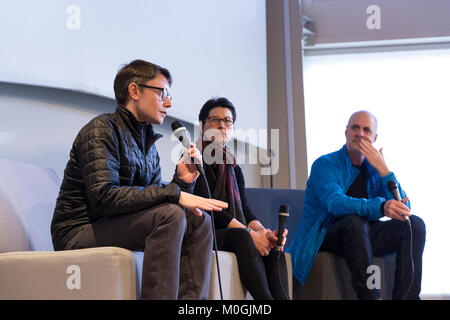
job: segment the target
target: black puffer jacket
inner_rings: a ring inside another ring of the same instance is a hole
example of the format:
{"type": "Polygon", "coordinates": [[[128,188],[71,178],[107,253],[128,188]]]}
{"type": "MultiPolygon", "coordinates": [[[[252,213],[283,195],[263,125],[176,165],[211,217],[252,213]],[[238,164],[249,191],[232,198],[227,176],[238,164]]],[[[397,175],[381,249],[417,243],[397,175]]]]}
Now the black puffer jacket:
{"type": "Polygon", "coordinates": [[[129,110],[119,106],[113,114],[103,114],[90,121],[79,133],[74,142],[64,174],[51,225],[51,231],[53,243],[55,250],[63,250],[68,240],[74,236],[83,225],[94,222],[103,217],[126,214],[149,208],[163,202],[178,203],[181,190],[192,193],[194,184],[186,184],[179,180],[175,174],[171,183],[167,185],[162,185],[160,162],[155,143],[162,135],[155,133],[152,126],[142,122],[138,122],[129,110]]]}

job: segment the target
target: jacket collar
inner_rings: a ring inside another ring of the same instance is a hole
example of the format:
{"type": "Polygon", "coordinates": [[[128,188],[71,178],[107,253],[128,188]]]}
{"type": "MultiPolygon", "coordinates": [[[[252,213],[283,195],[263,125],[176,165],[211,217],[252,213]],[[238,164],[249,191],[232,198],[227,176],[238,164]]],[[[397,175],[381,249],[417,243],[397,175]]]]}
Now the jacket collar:
{"type": "MultiPolygon", "coordinates": [[[[339,150],[339,154],[342,159],[343,159],[345,171],[350,174],[347,175],[349,178],[348,184],[345,189],[345,193],[351,184],[359,173],[359,171],[352,163],[350,157],[347,152],[346,148],[346,144],[339,150]]],[[[365,157],[362,165],[364,166],[370,178],[370,184],[372,185],[376,184],[375,177],[378,173],[376,171],[368,161],[365,157]]]]}
{"type": "MultiPolygon", "coordinates": [[[[351,162],[350,156],[348,154],[346,149],[346,145],[344,145],[339,151],[340,155],[344,158],[345,163],[348,168],[356,168],[351,162]]],[[[362,165],[371,173],[375,171],[375,170],[370,164],[366,158],[364,158],[362,165]]]]}
{"type": "Polygon", "coordinates": [[[121,119],[124,123],[130,130],[134,138],[140,147],[143,147],[145,144],[145,151],[147,151],[156,141],[164,135],[155,132],[152,124],[147,124],[146,122],[142,122],[138,121],[132,113],[127,109],[121,105],[117,105],[116,112],[121,119]]]}

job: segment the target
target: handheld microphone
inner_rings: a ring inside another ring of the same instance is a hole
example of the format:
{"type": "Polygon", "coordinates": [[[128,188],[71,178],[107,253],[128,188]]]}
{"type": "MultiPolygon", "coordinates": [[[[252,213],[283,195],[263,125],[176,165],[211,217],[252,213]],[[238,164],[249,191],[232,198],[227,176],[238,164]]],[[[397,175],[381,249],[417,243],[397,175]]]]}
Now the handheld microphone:
{"type": "Polygon", "coordinates": [[[278,218],[279,222],[278,226],[278,230],[277,251],[280,252],[282,248],[282,236],[284,229],[284,227],[286,220],[289,216],[289,207],[286,205],[281,205],[278,212],[278,218]]]}
{"type": "MultiPolygon", "coordinates": [[[[185,148],[189,149],[191,148],[190,141],[188,134],[186,129],[180,121],[173,121],[171,125],[172,130],[175,136],[182,144],[185,148]]],[[[200,175],[205,176],[205,174],[203,168],[200,164],[195,164],[198,171],[199,171],[200,175]]]]}
{"type": "MultiPolygon", "coordinates": [[[[402,199],[401,198],[397,184],[392,180],[391,180],[387,182],[388,188],[395,199],[396,200],[401,202],[402,199]]],[[[409,217],[404,215],[403,215],[407,221],[409,221],[409,217]]]]}

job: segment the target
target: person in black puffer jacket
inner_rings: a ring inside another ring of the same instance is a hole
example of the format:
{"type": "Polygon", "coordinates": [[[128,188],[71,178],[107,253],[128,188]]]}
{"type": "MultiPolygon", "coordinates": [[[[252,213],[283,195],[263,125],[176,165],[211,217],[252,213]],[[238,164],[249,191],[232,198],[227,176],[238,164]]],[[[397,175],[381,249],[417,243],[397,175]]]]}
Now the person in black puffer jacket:
{"type": "Polygon", "coordinates": [[[116,246],[134,250],[144,250],[144,256],[141,295],[141,299],[204,299],[208,297],[211,256],[212,252],[212,235],[209,216],[200,210],[220,210],[228,206],[224,202],[192,195],[195,182],[199,174],[194,164],[190,164],[192,157],[201,161],[200,151],[193,146],[186,151],[178,163],[171,183],[162,185],[160,160],[155,143],[162,135],[155,133],[152,125],[162,123],[171,104],[171,98],[168,92],[172,79],[168,70],[152,63],[141,60],[135,60],[119,69],[114,82],[114,91],[118,105],[115,112],[98,116],[81,129],[73,144],[58,197],[51,225],[52,238],[55,251],[104,246],[116,246]]]}

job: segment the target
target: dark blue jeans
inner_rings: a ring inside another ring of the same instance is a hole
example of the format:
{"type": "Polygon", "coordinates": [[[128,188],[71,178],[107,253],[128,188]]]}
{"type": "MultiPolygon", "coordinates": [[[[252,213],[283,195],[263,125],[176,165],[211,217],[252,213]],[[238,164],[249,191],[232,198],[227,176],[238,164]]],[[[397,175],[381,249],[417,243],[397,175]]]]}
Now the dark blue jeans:
{"type": "Polygon", "coordinates": [[[345,258],[350,270],[352,278],[352,284],[357,294],[358,299],[380,299],[380,293],[378,289],[368,289],[367,280],[371,274],[367,274],[367,267],[374,264],[373,256],[381,257],[394,252],[397,252],[394,289],[392,295],[392,299],[420,299],[422,271],[422,258],[426,234],[425,225],[422,219],[414,215],[410,217],[412,233],[412,258],[410,249],[411,238],[409,226],[407,222],[395,220],[370,222],[364,218],[356,215],[349,215],[335,221],[328,230],[320,250],[341,254],[345,258]],[[411,258],[414,264],[414,272],[411,263],[411,258]]]}

